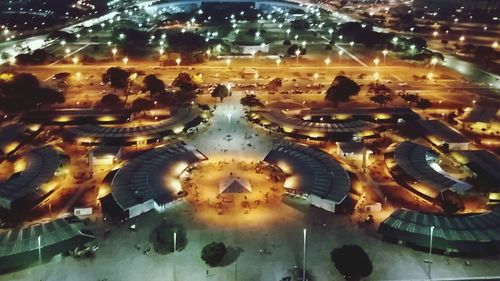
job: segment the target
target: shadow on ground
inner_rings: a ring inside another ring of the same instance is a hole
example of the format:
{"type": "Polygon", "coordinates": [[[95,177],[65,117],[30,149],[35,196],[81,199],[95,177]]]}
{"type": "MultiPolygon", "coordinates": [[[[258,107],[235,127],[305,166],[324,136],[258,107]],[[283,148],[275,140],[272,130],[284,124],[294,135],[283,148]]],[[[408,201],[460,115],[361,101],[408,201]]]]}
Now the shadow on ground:
{"type": "Polygon", "coordinates": [[[227,266],[234,263],[238,258],[243,251],[243,249],[239,247],[233,247],[229,246],[225,249],[227,249],[227,251],[225,255],[221,261],[219,262],[217,266],[222,267],[227,266]]]}

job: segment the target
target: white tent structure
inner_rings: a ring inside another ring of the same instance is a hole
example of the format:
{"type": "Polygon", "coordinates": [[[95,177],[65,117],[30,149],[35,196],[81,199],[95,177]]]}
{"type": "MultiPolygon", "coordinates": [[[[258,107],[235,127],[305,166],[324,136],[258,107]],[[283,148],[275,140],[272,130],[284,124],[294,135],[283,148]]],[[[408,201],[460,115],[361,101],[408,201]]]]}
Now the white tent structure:
{"type": "Polygon", "coordinates": [[[251,184],[248,180],[240,178],[228,177],[230,178],[227,178],[219,184],[219,194],[226,193],[242,193],[251,192],[252,190],[251,184]]]}

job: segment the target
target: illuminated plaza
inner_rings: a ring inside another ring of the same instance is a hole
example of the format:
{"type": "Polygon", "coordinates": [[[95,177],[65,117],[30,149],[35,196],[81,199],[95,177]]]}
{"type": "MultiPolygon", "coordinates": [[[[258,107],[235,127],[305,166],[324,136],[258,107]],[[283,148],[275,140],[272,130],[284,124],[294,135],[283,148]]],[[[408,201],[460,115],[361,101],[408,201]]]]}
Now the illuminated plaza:
{"type": "Polygon", "coordinates": [[[15,0],[0,2],[0,280],[256,280],[269,281],[328,280],[500,280],[500,173],[500,98],[499,6],[493,1],[478,0],[476,6],[461,0],[367,1],[213,0],[15,0]]]}

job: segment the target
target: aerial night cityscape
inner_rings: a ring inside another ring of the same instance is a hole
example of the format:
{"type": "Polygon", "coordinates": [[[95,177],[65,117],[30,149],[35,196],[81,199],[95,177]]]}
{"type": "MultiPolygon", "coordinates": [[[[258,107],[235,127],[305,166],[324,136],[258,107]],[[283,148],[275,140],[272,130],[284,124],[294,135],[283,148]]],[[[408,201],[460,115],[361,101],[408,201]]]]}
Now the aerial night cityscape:
{"type": "Polygon", "coordinates": [[[500,0],[0,0],[0,280],[87,281],[237,281],[500,280],[500,0]]]}

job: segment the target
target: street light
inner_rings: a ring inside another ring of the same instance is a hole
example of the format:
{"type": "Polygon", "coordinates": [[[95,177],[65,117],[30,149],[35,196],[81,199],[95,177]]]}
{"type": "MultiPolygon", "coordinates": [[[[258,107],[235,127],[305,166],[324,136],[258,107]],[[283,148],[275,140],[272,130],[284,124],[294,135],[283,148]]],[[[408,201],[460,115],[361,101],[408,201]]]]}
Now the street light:
{"type": "Polygon", "coordinates": [[[173,251],[176,252],[177,240],[177,234],[175,231],[173,234],[174,243],[173,247],[173,251]]]}
{"type": "Polygon", "coordinates": [[[459,39],[459,40],[462,44],[465,40],[465,36],[462,35],[459,39]]]}
{"type": "Polygon", "coordinates": [[[376,67],[378,67],[378,65],[380,61],[378,57],[373,60],[373,61],[376,67]]]}
{"type": "Polygon", "coordinates": [[[424,262],[430,263],[429,264],[428,274],[430,275],[430,272],[432,260],[432,252],[433,236],[433,232],[435,227],[433,226],[431,226],[430,229],[430,233],[429,250],[429,256],[428,260],[424,260],[424,262]]]}
{"type": "Polygon", "coordinates": [[[65,50],[66,56],[69,55],[70,51],[71,52],[69,48],[66,48],[65,50]]]}
{"type": "Polygon", "coordinates": [[[231,59],[229,58],[228,57],[225,61],[228,68],[231,62],[231,59]]]}
{"type": "Polygon", "coordinates": [[[114,48],[111,50],[115,63],[116,62],[116,58],[117,50],[118,49],[114,48]]]}
{"type": "Polygon", "coordinates": [[[496,49],[498,46],[499,45],[497,41],[496,41],[492,43],[492,48],[496,49]]]}
{"type": "Polygon", "coordinates": [[[128,57],[124,57],[123,60],[123,62],[126,66],[129,60],[128,57]]]}
{"type": "Polygon", "coordinates": [[[324,61],[327,66],[329,66],[330,62],[331,64],[331,60],[328,56],[324,61]]]}
{"type": "Polygon", "coordinates": [[[430,62],[432,66],[432,71],[433,73],[435,69],[435,65],[438,63],[438,59],[435,57],[433,57],[430,62]]]}
{"type": "Polygon", "coordinates": [[[178,57],[175,61],[177,65],[177,68],[179,68],[181,61],[180,57],[179,59],[178,57]]]}
{"type": "Polygon", "coordinates": [[[275,61],[278,68],[281,62],[282,62],[280,58],[277,58],[279,59],[275,59],[277,60],[275,61]]]}
{"type": "Polygon", "coordinates": [[[338,52],[339,56],[339,66],[342,62],[342,56],[344,52],[342,51],[344,50],[341,50],[338,52]]]}
{"type": "Polygon", "coordinates": [[[38,244],[38,250],[39,262],[41,265],[41,236],[38,236],[37,240],[38,244]]]}
{"type": "Polygon", "coordinates": [[[353,46],[355,43],[352,41],[349,42],[350,47],[354,47],[353,46]]]}
{"type": "Polygon", "coordinates": [[[295,52],[296,58],[296,62],[298,65],[298,62],[299,56],[301,52],[300,49],[297,49],[295,52]]]}
{"type": "Polygon", "coordinates": [[[307,280],[305,279],[306,273],[306,256],[307,234],[307,230],[305,227],[303,230],[303,257],[302,280],[307,280]]]}
{"type": "Polygon", "coordinates": [[[74,64],[77,64],[79,60],[78,57],[73,57],[72,61],[73,61],[74,64]]]}
{"type": "Polygon", "coordinates": [[[384,65],[386,65],[386,57],[388,53],[388,50],[386,49],[385,48],[382,52],[384,60],[384,65]]]}
{"type": "Polygon", "coordinates": [[[162,56],[164,52],[164,49],[162,48],[158,50],[160,51],[159,52],[160,56],[162,56]]]}
{"type": "Polygon", "coordinates": [[[302,41],[302,43],[301,44],[304,49],[307,43],[306,41],[302,41]]]}
{"type": "Polygon", "coordinates": [[[313,77],[316,82],[319,76],[319,74],[318,73],[314,73],[313,77]]]}

